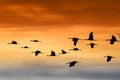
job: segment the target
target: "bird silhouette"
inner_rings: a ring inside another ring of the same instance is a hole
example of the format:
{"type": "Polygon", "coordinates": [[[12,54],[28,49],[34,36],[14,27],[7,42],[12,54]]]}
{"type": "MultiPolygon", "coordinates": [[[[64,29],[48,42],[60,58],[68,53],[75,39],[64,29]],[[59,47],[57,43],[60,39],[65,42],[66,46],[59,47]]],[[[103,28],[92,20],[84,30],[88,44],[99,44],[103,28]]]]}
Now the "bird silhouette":
{"type": "Polygon", "coordinates": [[[96,40],[95,41],[93,35],[93,32],[90,32],[89,37],[88,39],[84,39],[84,40],[88,40],[93,41],[94,40],[95,42],[96,40]]]}
{"type": "Polygon", "coordinates": [[[32,42],[40,42],[42,41],[36,40],[29,40],[32,42]]]}
{"type": "Polygon", "coordinates": [[[43,54],[41,51],[37,50],[34,52],[31,53],[35,53],[35,56],[38,56],[38,54],[43,54]]]}
{"type": "Polygon", "coordinates": [[[26,48],[26,49],[31,47],[26,46],[23,46],[23,47],[20,48],[26,48]]]}
{"type": "Polygon", "coordinates": [[[69,38],[67,39],[72,39],[73,43],[74,41],[74,46],[76,46],[78,41],[78,40],[82,40],[76,37],[72,37],[74,38],[69,38]]]}
{"type": "Polygon", "coordinates": [[[58,54],[66,54],[70,52],[66,52],[66,51],[62,49],[61,51],[63,52],[58,54]]]}
{"type": "Polygon", "coordinates": [[[16,44],[14,45],[18,44],[17,41],[12,40],[14,41],[11,42],[7,44],[16,44]]]}
{"type": "Polygon", "coordinates": [[[57,56],[55,52],[55,51],[52,50],[50,55],[46,55],[49,56],[57,56]]]}
{"type": "Polygon", "coordinates": [[[78,48],[74,48],[72,49],[68,49],[71,51],[72,50],[77,51],[82,50],[78,48]]]}
{"type": "Polygon", "coordinates": [[[116,58],[117,57],[109,56],[105,56],[103,57],[107,57],[107,58],[106,62],[110,62],[112,58],[116,58]]]}
{"type": "Polygon", "coordinates": [[[69,67],[74,67],[76,63],[82,63],[77,61],[73,61],[65,64],[69,64],[69,67]]]}
{"type": "Polygon", "coordinates": [[[98,44],[92,43],[86,45],[90,45],[91,48],[94,48],[95,45],[99,45],[98,44]]]}
{"type": "Polygon", "coordinates": [[[112,45],[116,42],[118,41],[119,42],[115,36],[113,34],[111,39],[106,39],[106,41],[110,41],[111,46],[112,45]]]}

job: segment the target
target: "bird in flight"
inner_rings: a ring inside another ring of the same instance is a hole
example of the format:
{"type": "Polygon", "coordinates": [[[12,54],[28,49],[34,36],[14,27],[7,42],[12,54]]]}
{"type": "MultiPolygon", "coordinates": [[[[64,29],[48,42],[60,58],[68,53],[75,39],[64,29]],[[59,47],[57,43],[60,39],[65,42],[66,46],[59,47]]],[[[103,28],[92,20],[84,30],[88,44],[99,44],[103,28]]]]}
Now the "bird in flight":
{"type": "Polygon", "coordinates": [[[72,48],[74,49],[69,49],[70,51],[74,50],[75,51],[80,51],[82,49],[76,48],[72,48]]]}
{"type": "Polygon", "coordinates": [[[78,41],[78,40],[82,40],[76,37],[72,37],[74,38],[69,38],[67,39],[72,39],[72,40],[74,44],[74,46],[76,46],[78,41]]]}
{"type": "Polygon", "coordinates": [[[14,41],[11,42],[7,44],[13,44],[17,45],[18,44],[17,41],[12,40],[14,41]]]}
{"type": "Polygon", "coordinates": [[[66,51],[62,49],[61,52],[63,52],[59,54],[66,54],[70,52],[66,52],[66,51]]]}
{"type": "Polygon", "coordinates": [[[76,61],[72,61],[68,63],[65,64],[69,64],[69,67],[73,67],[77,64],[75,63],[82,63],[77,61],[76,61]]]}
{"type": "Polygon", "coordinates": [[[40,42],[42,41],[36,40],[30,40],[30,42],[40,42]]]}
{"type": "Polygon", "coordinates": [[[109,56],[103,56],[107,58],[106,62],[110,62],[112,58],[116,58],[117,57],[109,56]]]}
{"type": "Polygon", "coordinates": [[[93,32],[90,32],[88,39],[83,39],[86,40],[95,41],[97,40],[94,40],[93,32]]]}
{"type": "Polygon", "coordinates": [[[113,34],[111,39],[106,39],[106,41],[110,41],[111,46],[112,45],[116,42],[120,42],[120,41],[118,41],[116,37],[115,37],[113,34]]]}
{"type": "Polygon", "coordinates": [[[94,48],[95,45],[99,45],[94,43],[90,43],[85,45],[90,45],[91,48],[94,48]]]}
{"type": "Polygon", "coordinates": [[[51,50],[51,54],[49,55],[46,56],[57,56],[55,52],[56,51],[51,50]]]}
{"type": "Polygon", "coordinates": [[[38,56],[39,54],[43,54],[41,51],[37,50],[31,53],[35,53],[35,56],[38,56]]]}
{"type": "Polygon", "coordinates": [[[26,49],[31,47],[26,46],[23,46],[23,47],[20,48],[26,48],[26,49]]]}

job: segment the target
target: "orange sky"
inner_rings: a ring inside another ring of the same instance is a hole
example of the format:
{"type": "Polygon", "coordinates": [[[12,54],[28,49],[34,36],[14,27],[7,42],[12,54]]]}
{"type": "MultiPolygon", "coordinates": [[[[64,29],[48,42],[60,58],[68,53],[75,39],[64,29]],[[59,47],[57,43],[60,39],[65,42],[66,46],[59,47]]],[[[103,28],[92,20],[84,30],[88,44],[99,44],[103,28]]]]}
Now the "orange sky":
{"type": "MultiPolygon", "coordinates": [[[[3,25],[8,25],[16,28],[17,27],[23,28],[26,27],[36,27],[41,29],[46,27],[55,28],[60,27],[57,25],[61,25],[64,27],[70,25],[68,26],[75,25],[85,25],[89,26],[89,25],[101,27],[101,26],[106,27],[119,27],[120,23],[120,15],[119,17],[120,11],[120,1],[118,0],[96,0],[73,0],[51,0],[1,0],[0,3],[0,24],[3,25]]],[[[6,26],[0,26],[1,28],[8,27],[6,26]]]]}
{"type": "Polygon", "coordinates": [[[119,36],[116,34],[120,33],[120,0],[0,0],[0,57],[0,80],[9,80],[7,79],[16,80],[23,80],[23,78],[27,80],[39,80],[39,79],[43,80],[48,78],[52,76],[54,79],[51,78],[51,80],[57,80],[54,78],[61,79],[57,76],[59,76],[66,80],[70,80],[71,78],[75,80],[86,80],[91,78],[91,80],[101,80],[101,77],[105,80],[119,80],[120,69],[120,42],[115,42],[115,45],[110,45],[109,42],[105,41],[106,39],[110,39],[111,35],[115,35],[118,40],[120,40],[119,36]],[[67,38],[73,37],[77,37],[81,39],[87,39],[90,32],[94,32],[95,43],[100,45],[96,45],[94,49],[92,49],[88,46],[86,44],[90,43],[90,41],[80,40],[76,47],[77,47],[83,50],[76,52],[72,51],[69,51],[69,49],[74,48],[72,40],[67,38]],[[53,50],[55,51],[57,55],[61,52],[61,49],[64,49],[70,53],[66,55],[60,55],[56,57],[47,57],[46,55],[50,54],[50,51],[53,50]],[[73,68],[68,69],[68,65],[66,63],[74,60],[81,61],[82,63],[78,65],[73,68]],[[106,63],[106,58],[105,60],[104,56],[111,55],[117,57],[113,59],[110,63],[106,63]],[[37,50],[41,50],[44,54],[37,56],[37,57],[31,52],[37,50]],[[19,45],[9,45],[7,44],[13,40],[18,41],[19,45]],[[33,43],[29,41],[32,39],[37,39],[43,41],[39,43],[33,43]],[[25,45],[30,46],[32,49],[21,49],[25,45]],[[62,77],[67,75],[67,78],[62,77]],[[102,74],[100,77],[99,74],[102,74]],[[30,77],[30,79],[26,78],[30,77]],[[83,77],[84,79],[80,78],[83,77]],[[117,79],[116,77],[117,74],[117,79]]]}

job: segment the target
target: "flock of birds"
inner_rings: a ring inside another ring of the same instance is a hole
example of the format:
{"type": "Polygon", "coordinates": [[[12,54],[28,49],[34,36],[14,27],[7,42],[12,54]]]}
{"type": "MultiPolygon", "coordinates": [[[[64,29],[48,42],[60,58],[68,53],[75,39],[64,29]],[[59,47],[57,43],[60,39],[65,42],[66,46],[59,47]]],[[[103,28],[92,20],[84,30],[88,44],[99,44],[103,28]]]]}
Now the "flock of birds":
{"type": "MultiPolygon", "coordinates": [[[[106,39],[106,41],[110,41],[111,46],[112,45],[116,42],[120,42],[118,39],[117,41],[117,39],[113,34],[111,38],[112,39],[106,39]]],[[[69,38],[67,39],[72,39],[74,47],[75,46],[76,46],[79,40],[83,40],[76,37],[72,37],[74,38],[69,38]]],[[[93,32],[90,32],[88,39],[83,39],[86,40],[92,41],[96,41],[98,40],[94,40],[93,32]]],[[[69,67],[71,67],[75,66],[76,63],[81,63],[78,61],[72,61],[68,63],[65,64],[69,64],[69,67]]],[[[106,57],[106,62],[109,62],[113,59],[111,58],[116,58],[116,57],[109,55],[107,56],[103,56],[106,57]]],[[[44,54],[39,50],[37,50],[31,53],[35,53],[35,56],[38,56],[40,54],[44,54]]],[[[91,43],[85,45],[90,45],[91,48],[94,48],[95,45],[99,45],[94,43],[91,42],[91,43]]],[[[52,50],[50,55],[46,55],[49,56],[57,56],[55,52],[55,51],[52,50]]],[[[20,44],[18,42],[13,40],[13,41],[7,44],[13,44],[15,45],[20,44]]],[[[65,54],[70,53],[62,49],[60,54],[65,54]]],[[[75,47],[75,48],[69,50],[72,51],[70,50],[78,51],[82,49],[80,49],[75,47]]],[[[42,41],[36,40],[29,40],[32,42],[40,42],[42,41]]],[[[26,46],[23,46],[23,47],[20,48],[26,48],[26,49],[31,47],[26,46]]],[[[118,34],[119,36],[120,38],[120,34],[118,34]]]]}

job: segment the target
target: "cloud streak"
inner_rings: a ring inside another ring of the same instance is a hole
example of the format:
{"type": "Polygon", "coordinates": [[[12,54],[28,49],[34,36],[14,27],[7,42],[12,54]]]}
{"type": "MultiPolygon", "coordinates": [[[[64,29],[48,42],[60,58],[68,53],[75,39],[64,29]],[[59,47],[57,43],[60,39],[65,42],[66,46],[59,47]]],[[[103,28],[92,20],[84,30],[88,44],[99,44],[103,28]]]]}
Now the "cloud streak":
{"type": "Polygon", "coordinates": [[[59,79],[66,80],[74,80],[72,79],[77,80],[119,80],[120,76],[119,77],[120,71],[118,66],[118,68],[112,67],[114,68],[111,68],[107,66],[101,65],[100,67],[100,65],[94,66],[92,64],[91,68],[89,68],[87,67],[91,65],[85,66],[79,66],[79,69],[77,66],[73,68],[69,68],[64,66],[60,67],[52,66],[44,64],[34,64],[30,65],[32,64],[27,64],[20,67],[5,69],[0,69],[0,78],[6,79],[7,80],[7,79],[18,80],[23,79],[23,80],[27,79],[32,80],[44,79],[49,80],[54,80],[58,79],[59,80],[59,79]],[[102,67],[104,66],[104,68],[102,67]]]}
{"type": "Polygon", "coordinates": [[[103,0],[82,0],[57,0],[59,1],[53,0],[30,0],[32,1],[24,0],[16,0],[18,1],[12,0],[3,0],[5,1],[0,1],[1,6],[0,11],[1,9],[0,18],[0,23],[3,24],[19,25],[26,26],[43,26],[60,25],[89,25],[100,26],[104,26],[115,27],[120,25],[120,5],[119,7],[120,1],[118,0],[111,0],[107,1],[103,0]]]}

